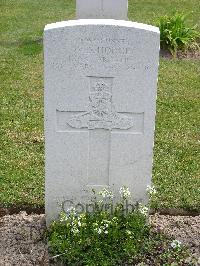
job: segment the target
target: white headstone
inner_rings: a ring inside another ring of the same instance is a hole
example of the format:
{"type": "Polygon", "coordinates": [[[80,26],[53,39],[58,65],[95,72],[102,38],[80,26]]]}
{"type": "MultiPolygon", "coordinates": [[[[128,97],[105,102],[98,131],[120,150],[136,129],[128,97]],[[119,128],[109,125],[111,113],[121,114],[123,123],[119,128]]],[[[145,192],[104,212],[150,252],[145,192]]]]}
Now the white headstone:
{"type": "Polygon", "coordinates": [[[46,192],[46,207],[47,221],[56,218],[61,209],[59,203],[73,198],[76,203],[83,198],[87,190],[93,188],[97,190],[110,185],[115,191],[124,185],[130,188],[134,200],[146,201],[146,186],[151,183],[153,145],[156,107],[156,91],[159,54],[159,30],[155,27],[126,21],[106,20],[77,20],[46,25],[44,37],[45,72],[45,116],[46,192]]]}
{"type": "Polygon", "coordinates": [[[128,4],[128,0],[76,0],[76,5],[77,19],[110,19],[127,20],[128,4]]]}

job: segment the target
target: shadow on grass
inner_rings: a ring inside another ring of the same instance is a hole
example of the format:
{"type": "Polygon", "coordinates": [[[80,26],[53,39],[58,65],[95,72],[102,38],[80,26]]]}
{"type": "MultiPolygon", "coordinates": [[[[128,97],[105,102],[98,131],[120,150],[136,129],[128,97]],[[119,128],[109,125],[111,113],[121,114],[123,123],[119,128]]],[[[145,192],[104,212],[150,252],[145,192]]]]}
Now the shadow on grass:
{"type": "Polygon", "coordinates": [[[0,41],[0,46],[11,48],[11,47],[18,48],[20,54],[21,53],[24,55],[30,56],[40,54],[43,48],[43,39],[42,37],[38,37],[38,38],[30,40],[24,40],[24,39],[12,41],[0,41]]]}
{"type": "MultiPolygon", "coordinates": [[[[43,206],[33,206],[29,204],[25,204],[23,205],[13,205],[9,207],[5,207],[1,205],[0,206],[0,217],[2,217],[6,215],[11,215],[20,213],[21,211],[25,211],[28,215],[31,214],[44,214],[45,212],[45,207],[43,206]]],[[[189,210],[170,208],[166,208],[158,209],[150,209],[150,215],[152,215],[156,213],[159,213],[160,215],[179,216],[193,216],[191,217],[199,216],[200,214],[200,212],[197,210],[189,210]]]]}
{"type": "Polygon", "coordinates": [[[31,213],[38,214],[44,214],[45,212],[45,208],[41,206],[42,207],[36,206],[32,206],[29,204],[25,205],[14,205],[10,207],[2,207],[4,206],[0,205],[0,217],[2,217],[6,215],[11,215],[21,213],[19,212],[24,211],[28,214],[33,214],[31,213]]]}

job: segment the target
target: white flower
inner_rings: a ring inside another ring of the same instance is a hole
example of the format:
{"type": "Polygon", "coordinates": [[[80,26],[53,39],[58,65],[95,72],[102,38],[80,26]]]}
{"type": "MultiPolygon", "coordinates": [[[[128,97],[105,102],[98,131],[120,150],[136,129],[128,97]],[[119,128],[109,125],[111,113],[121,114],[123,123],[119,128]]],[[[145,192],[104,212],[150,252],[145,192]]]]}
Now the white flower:
{"type": "Polygon", "coordinates": [[[180,248],[182,245],[181,241],[177,240],[173,240],[171,244],[171,246],[173,249],[178,248],[180,248]]]}
{"type": "Polygon", "coordinates": [[[126,230],[126,233],[129,235],[133,234],[132,233],[130,230],[126,230]]]}
{"type": "Polygon", "coordinates": [[[70,215],[75,215],[76,213],[76,209],[73,207],[69,207],[71,208],[67,209],[66,214],[69,218],[70,215]]]}
{"type": "Polygon", "coordinates": [[[97,223],[93,223],[94,231],[98,233],[99,234],[103,233],[102,232],[101,226],[100,228],[99,225],[97,223]]]}
{"type": "Polygon", "coordinates": [[[145,206],[140,203],[139,206],[138,210],[139,210],[140,213],[146,216],[147,215],[149,211],[148,207],[145,206]]]}
{"type": "Polygon", "coordinates": [[[119,221],[118,220],[118,218],[117,217],[113,217],[112,221],[115,222],[119,221]]]}
{"type": "Polygon", "coordinates": [[[75,227],[73,227],[71,231],[75,234],[78,234],[79,233],[79,229],[75,227]]]}
{"type": "Polygon", "coordinates": [[[68,217],[67,216],[63,211],[60,216],[60,222],[64,222],[68,220],[68,217]]]}
{"type": "Polygon", "coordinates": [[[120,188],[119,192],[122,198],[125,199],[129,198],[131,194],[128,187],[124,186],[120,188]]]}
{"type": "Polygon", "coordinates": [[[98,234],[101,234],[102,233],[102,229],[100,228],[97,230],[98,234]]]}
{"type": "Polygon", "coordinates": [[[70,207],[67,211],[68,212],[76,212],[76,209],[74,207],[70,207]]]}
{"type": "Polygon", "coordinates": [[[81,225],[82,225],[80,221],[78,221],[78,226],[81,227],[81,225]]]}
{"type": "Polygon", "coordinates": [[[107,230],[103,233],[108,234],[108,231],[107,230]]]}
{"type": "Polygon", "coordinates": [[[104,198],[108,198],[112,199],[113,197],[113,196],[112,192],[105,188],[103,190],[99,192],[99,196],[100,195],[104,198]]]}
{"type": "Polygon", "coordinates": [[[80,213],[80,219],[84,219],[86,215],[84,214],[86,213],[82,213],[81,215],[80,213]]]}
{"type": "Polygon", "coordinates": [[[152,186],[148,185],[146,190],[150,196],[155,195],[157,192],[155,188],[155,186],[152,186]]]}

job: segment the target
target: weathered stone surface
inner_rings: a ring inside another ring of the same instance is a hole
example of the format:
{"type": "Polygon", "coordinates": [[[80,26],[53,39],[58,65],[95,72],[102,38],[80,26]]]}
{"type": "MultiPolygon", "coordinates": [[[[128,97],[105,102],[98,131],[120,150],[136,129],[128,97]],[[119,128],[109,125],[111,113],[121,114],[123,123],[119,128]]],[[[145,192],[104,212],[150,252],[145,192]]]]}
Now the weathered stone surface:
{"type": "Polygon", "coordinates": [[[106,20],[77,20],[46,25],[44,39],[45,71],[45,136],[46,172],[46,207],[47,221],[56,218],[60,210],[58,203],[71,199],[77,202],[83,198],[87,190],[92,188],[99,189],[109,185],[116,191],[124,184],[129,187],[135,200],[146,201],[146,186],[151,183],[152,159],[155,119],[157,74],[159,55],[159,31],[156,27],[126,21],[106,20]]]}
{"type": "Polygon", "coordinates": [[[128,4],[128,0],[76,0],[76,9],[77,19],[110,19],[127,20],[128,4]]]}

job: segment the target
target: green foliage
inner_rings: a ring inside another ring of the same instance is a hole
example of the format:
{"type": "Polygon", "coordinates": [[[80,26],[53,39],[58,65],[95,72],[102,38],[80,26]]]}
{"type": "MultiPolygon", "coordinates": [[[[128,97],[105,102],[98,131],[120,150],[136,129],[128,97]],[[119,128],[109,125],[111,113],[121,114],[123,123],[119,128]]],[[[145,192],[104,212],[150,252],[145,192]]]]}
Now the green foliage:
{"type": "Polygon", "coordinates": [[[77,213],[75,208],[71,208],[66,211],[61,213],[59,221],[54,221],[50,227],[48,234],[48,240],[51,253],[56,262],[61,262],[65,265],[109,266],[120,265],[136,265],[141,262],[144,263],[152,263],[149,265],[173,265],[183,265],[179,262],[184,262],[188,255],[187,249],[186,251],[180,242],[176,240],[172,241],[164,236],[153,230],[146,224],[148,208],[139,204],[135,205],[134,209],[127,213],[124,213],[125,204],[129,195],[126,188],[125,193],[121,193],[121,200],[113,205],[112,198],[110,192],[105,189],[99,194],[103,198],[99,200],[95,197],[90,204],[96,204],[92,212],[77,213]]]}
{"type": "Polygon", "coordinates": [[[160,34],[161,48],[163,48],[168,49],[171,53],[172,55],[176,56],[178,50],[198,49],[199,47],[198,43],[198,39],[200,36],[200,34],[196,29],[197,26],[192,27],[188,27],[186,24],[186,16],[181,13],[176,13],[172,16],[164,16],[159,19],[158,25],[160,29],[160,34]]]}
{"type": "Polygon", "coordinates": [[[124,259],[130,260],[134,256],[138,254],[145,239],[149,233],[149,229],[146,223],[146,216],[140,211],[140,207],[124,216],[124,209],[126,197],[125,193],[121,198],[121,201],[114,206],[112,202],[112,198],[109,198],[109,193],[105,194],[105,188],[102,195],[102,200],[93,199],[91,204],[95,204],[96,208],[91,212],[86,212],[81,214],[77,214],[75,209],[71,208],[67,213],[61,213],[60,221],[53,223],[50,229],[49,238],[49,243],[51,248],[52,254],[56,256],[59,255],[63,262],[67,265],[116,265],[122,263],[124,259]],[[104,206],[107,206],[105,210],[104,206]],[[108,207],[116,206],[112,208],[108,207]]]}

